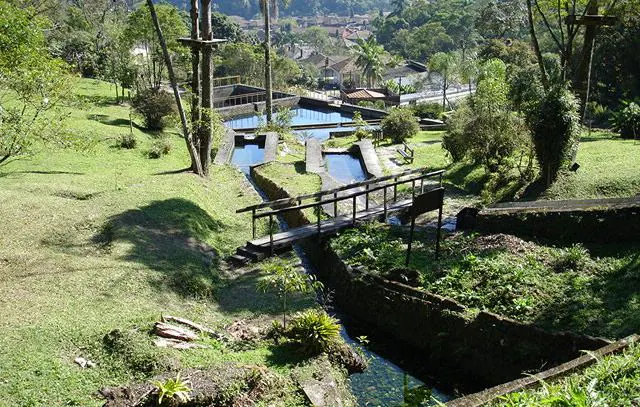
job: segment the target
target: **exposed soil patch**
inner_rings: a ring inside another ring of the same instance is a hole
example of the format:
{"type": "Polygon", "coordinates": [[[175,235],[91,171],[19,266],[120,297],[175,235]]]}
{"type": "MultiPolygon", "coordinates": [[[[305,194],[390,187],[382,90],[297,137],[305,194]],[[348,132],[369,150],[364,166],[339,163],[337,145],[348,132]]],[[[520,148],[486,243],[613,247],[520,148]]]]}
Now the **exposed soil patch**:
{"type": "Polygon", "coordinates": [[[494,234],[492,235],[479,236],[474,242],[475,249],[479,251],[489,251],[502,250],[514,254],[522,254],[533,251],[538,247],[535,244],[521,239],[512,235],[502,234],[494,234]]]}

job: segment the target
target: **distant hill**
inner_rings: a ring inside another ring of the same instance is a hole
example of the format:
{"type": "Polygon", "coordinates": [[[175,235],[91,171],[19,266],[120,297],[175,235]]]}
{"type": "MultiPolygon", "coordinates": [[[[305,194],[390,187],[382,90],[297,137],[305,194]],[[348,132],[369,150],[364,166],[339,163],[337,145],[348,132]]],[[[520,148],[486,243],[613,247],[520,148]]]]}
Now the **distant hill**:
{"type": "MultiPolygon", "coordinates": [[[[344,16],[352,14],[362,14],[389,8],[389,0],[292,0],[287,9],[280,5],[280,15],[287,16],[307,16],[333,14],[344,16]]],[[[260,10],[258,4],[258,0],[249,0],[249,4],[246,8],[241,0],[214,0],[213,4],[215,9],[227,15],[237,15],[247,18],[251,18],[259,14],[260,10]]],[[[190,6],[190,0],[167,0],[172,4],[179,8],[188,10],[190,6]]]]}

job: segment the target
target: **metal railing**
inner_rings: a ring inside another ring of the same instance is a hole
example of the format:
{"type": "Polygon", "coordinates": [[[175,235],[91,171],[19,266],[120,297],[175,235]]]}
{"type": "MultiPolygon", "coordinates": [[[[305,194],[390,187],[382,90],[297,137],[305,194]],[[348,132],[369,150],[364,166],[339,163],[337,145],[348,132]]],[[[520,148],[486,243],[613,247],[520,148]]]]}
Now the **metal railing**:
{"type": "Polygon", "coordinates": [[[439,186],[442,187],[444,170],[429,172],[425,168],[409,170],[397,174],[375,178],[316,193],[266,202],[237,210],[236,213],[252,212],[252,224],[253,238],[256,239],[256,220],[269,217],[269,225],[270,248],[272,255],[274,250],[273,232],[274,228],[274,218],[294,210],[314,209],[316,214],[316,224],[318,237],[322,234],[321,207],[333,203],[333,218],[339,216],[338,209],[338,202],[352,200],[352,224],[356,224],[357,208],[357,198],[365,195],[365,210],[369,210],[370,194],[379,191],[383,191],[383,201],[382,205],[384,218],[387,219],[388,205],[388,189],[393,188],[392,202],[397,202],[398,196],[398,186],[411,183],[411,198],[414,199],[416,194],[416,184],[420,182],[420,191],[424,192],[424,180],[426,179],[438,177],[439,186]],[[355,189],[355,191],[341,197],[338,193],[355,189]],[[316,200],[313,202],[302,204],[308,200],[316,200]],[[330,199],[322,199],[327,196],[330,199]]]}

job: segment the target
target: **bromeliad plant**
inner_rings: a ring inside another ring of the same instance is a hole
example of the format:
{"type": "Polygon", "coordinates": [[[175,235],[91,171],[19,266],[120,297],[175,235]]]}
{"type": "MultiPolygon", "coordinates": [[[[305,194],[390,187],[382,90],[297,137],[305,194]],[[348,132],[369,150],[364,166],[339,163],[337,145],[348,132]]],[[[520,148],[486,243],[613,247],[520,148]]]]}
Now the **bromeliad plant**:
{"type": "Polygon", "coordinates": [[[152,383],[156,388],[158,399],[158,405],[162,405],[163,400],[178,398],[183,404],[191,400],[189,394],[192,390],[189,386],[189,380],[183,380],[178,372],[176,378],[168,378],[165,382],[157,381],[153,381],[152,383]]]}
{"type": "Polygon", "coordinates": [[[258,282],[257,289],[263,292],[274,292],[282,302],[283,318],[283,328],[286,329],[288,308],[287,301],[288,296],[293,293],[307,293],[316,290],[322,289],[323,285],[312,276],[298,272],[292,265],[278,258],[266,263],[263,267],[263,271],[267,273],[266,277],[258,282]]]}
{"type": "Polygon", "coordinates": [[[340,338],[340,326],[337,320],[329,315],[324,310],[316,309],[312,309],[295,315],[291,320],[290,327],[286,335],[291,339],[301,345],[303,352],[311,355],[315,355],[324,352],[328,352],[333,344],[340,338]]]}

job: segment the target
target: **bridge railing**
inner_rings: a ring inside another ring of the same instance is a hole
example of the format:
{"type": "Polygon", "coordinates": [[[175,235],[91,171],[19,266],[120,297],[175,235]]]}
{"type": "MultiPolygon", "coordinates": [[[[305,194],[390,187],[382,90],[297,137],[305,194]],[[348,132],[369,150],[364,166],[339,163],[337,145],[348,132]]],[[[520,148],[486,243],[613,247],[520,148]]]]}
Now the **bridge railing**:
{"type": "Polygon", "coordinates": [[[388,190],[392,189],[392,202],[397,202],[398,196],[398,186],[411,183],[411,197],[415,199],[416,185],[420,182],[420,190],[424,191],[424,179],[437,178],[441,187],[445,170],[431,171],[423,168],[410,170],[395,174],[371,179],[316,193],[266,202],[237,210],[236,213],[252,212],[252,224],[253,238],[256,239],[256,220],[269,217],[269,231],[271,252],[273,252],[273,240],[274,218],[287,212],[314,208],[316,215],[316,224],[318,236],[322,233],[321,218],[321,207],[333,203],[334,217],[338,217],[338,202],[351,200],[352,206],[352,221],[355,225],[357,212],[357,197],[365,196],[365,210],[369,210],[370,194],[383,190],[383,214],[386,220],[388,205],[388,190]],[[339,196],[339,192],[351,191],[344,195],[339,196]],[[302,202],[313,200],[307,204],[302,202]]]}

